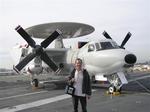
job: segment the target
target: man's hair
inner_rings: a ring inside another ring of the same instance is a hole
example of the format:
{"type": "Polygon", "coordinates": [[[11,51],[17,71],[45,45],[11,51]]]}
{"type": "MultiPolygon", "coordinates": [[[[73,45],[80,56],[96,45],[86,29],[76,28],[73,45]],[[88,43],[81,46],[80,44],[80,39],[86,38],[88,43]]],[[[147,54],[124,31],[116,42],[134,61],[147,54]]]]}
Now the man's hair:
{"type": "Polygon", "coordinates": [[[77,58],[75,61],[76,64],[76,61],[80,61],[81,65],[82,64],[82,60],[83,59],[77,58]]]}

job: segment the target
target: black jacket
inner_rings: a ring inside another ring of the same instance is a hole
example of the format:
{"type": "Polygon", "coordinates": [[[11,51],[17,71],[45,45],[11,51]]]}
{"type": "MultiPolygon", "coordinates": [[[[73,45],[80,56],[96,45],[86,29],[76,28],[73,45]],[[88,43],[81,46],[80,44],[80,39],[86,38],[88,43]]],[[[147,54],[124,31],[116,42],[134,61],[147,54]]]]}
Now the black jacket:
{"type": "MultiPolygon", "coordinates": [[[[83,95],[84,94],[91,95],[91,84],[90,77],[87,71],[86,70],[85,68],[83,71],[83,77],[82,90],[83,95]]],[[[70,81],[73,77],[74,79],[75,73],[76,70],[74,69],[71,73],[70,77],[69,75],[69,79],[70,81]]],[[[73,85],[73,83],[70,84],[73,85]]]]}

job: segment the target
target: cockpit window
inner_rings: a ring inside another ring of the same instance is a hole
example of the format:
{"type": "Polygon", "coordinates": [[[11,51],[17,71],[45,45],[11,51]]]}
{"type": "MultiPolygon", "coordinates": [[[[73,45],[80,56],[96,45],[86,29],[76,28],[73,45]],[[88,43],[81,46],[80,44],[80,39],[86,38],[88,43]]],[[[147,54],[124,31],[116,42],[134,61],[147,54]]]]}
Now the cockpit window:
{"type": "Polygon", "coordinates": [[[88,47],[88,52],[94,51],[95,50],[95,46],[92,44],[91,43],[88,47]]]}
{"type": "Polygon", "coordinates": [[[107,41],[103,42],[105,41],[98,43],[99,42],[93,43],[88,45],[88,52],[94,51],[98,51],[110,49],[118,49],[119,47],[116,42],[112,41],[111,42],[107,41]]]}
{"type": "Polygon", "coordinates": [[[97,51],[101,50],[101,45],[100,47],[99,43],[95,43],[96,49],[97,51]]]}
{"type": "Polygon", "coordinates": [[[113,47],[115,48],[119,48],[119,47],[116,42],[112,41],[113,47]]]}
{"type": "Polygon", "coordinates": [[[113,49],[114,48],[110,42],[100,42],[101,47],[103,50],[106,49],[113,49]]]}

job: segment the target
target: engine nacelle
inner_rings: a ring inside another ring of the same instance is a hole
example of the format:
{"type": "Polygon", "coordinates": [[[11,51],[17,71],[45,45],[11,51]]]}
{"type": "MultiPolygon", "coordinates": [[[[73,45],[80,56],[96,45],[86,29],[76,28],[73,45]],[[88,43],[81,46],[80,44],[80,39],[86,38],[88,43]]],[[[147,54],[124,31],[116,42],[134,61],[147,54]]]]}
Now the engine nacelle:
{"type": "Polygon", "coordinates": [[[38,75],[43,71],[42,62],[42,61],[39,56],[35,57],[31,62],[31,64],[30,62],[26,68],[27,73],[33,74],[37,74],[38,75]]]}
{"type": "Polygon", "coordinates": [[[27,74],[35,74],[39,75],[43,70],[43,67],[40,65],[35,65],[34,64],[27,66],[26,69],[27,74]]]}

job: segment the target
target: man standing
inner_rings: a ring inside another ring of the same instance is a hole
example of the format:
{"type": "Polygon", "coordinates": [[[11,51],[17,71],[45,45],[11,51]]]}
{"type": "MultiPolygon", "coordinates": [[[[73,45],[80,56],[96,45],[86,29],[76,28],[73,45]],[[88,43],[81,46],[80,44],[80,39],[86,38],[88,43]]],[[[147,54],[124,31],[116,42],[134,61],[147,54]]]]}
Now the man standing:
{"type": "Polygon", "coordinates": [[[73,96],[72,97],[74,109],[74,112],[78,112],[78,102],[80,101],[82,109],[82,112],[87,112],[87,107],[86,109],[87,103],[87,99],[90,99],[91,93],[91,84],[90,77],[87,71],[88,70],[83,69],[82,66],[82,60],[79,58],[78,57],[75,61],[75,67],[73,71],[72,71],[70,76],[69,77],[69,81],[74,88],[75,86],[75,92],[73,96]]]}

